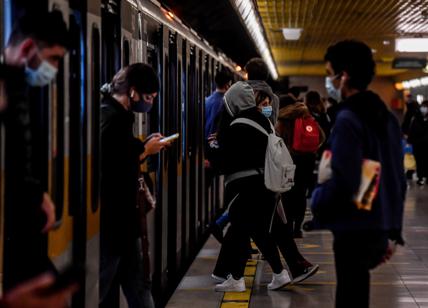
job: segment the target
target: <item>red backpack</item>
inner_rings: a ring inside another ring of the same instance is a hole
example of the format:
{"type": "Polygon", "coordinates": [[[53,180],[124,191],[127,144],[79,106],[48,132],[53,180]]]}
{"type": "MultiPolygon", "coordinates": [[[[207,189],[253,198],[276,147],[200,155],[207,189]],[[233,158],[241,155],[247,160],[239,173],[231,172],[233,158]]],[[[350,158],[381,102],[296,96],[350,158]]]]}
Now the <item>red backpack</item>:
{"type": "Polygon", "coordinates": [[[294,129],[293,141],[292,145],[292,149],[297,152],[311,153],[315,153],[318,149],[320,144],[320,134],[319,127],[316,121],[313,117],[309,117],[305,118],[299,118],[295,120],[294,129]]]}

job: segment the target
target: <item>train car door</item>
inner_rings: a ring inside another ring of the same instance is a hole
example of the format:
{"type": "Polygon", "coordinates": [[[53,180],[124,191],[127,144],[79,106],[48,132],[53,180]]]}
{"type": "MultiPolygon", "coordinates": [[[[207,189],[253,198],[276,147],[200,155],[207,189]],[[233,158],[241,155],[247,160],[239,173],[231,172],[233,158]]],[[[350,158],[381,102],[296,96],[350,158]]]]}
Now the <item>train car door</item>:
{"type": "MultiPolygon", "coordinates": [[[[164,166],[165,176],[168,182],[167,186],[168,190],[164,189],[163,194],[167,196],[168,228],[168,234],[167,238],[168,244],[168,279],[170,283],[176,280],[177,274],[177,269],[179,265],[179,259],[177,243],[178,227],[177,219],[179,202],[177,184],[178,180],[179,148],[179,140],[176,140],[165,152],[165,157],[164,166]]],[[[168,72],[166,78],[165,90],[168,92],[163,102],[164,110],[164,135],[170,135],[178,132],[179,126],[179,115],[181,107],[179,104],[178,85],[178,66],[177,43],[177,34],[169,30],[168,37],[168,58],[165,58],[165,68],[168,72]]]]}
{"type": "Polygon", "coordinates": [[[87,80],[86,87],[87,115],[88,129],[86,138],[87,146],[86,160],[87,174],[86,223],[86,286],[85,307],[97,307],[99,300],[98,284],[99,280],[99,267],[100,253],[99,249],[100,223],[100,163],[99,159],[100,155],[100,109],[101,99],[100,95],[101,77],[101,1],[97,0],[92,0],[87,3],[86,44],[87,48],[86,57],[86,76],[87,80]]]}
{"type": "MultiPolygon", "coordinates": [[[[70,56],[69,67],[69,96],[70,100],[69,137],[69,157],[69,196],[70,212],[73,217],[73,263],[77,264],[86,265],[87,228],[87,216],[88,196],[90,196],[91,184],[89,183],[90,177],[88,174],[88,153],[90,153],[87,137],[90,131],[90,121],[88,117],[88,104],[86,92],[86,47],[86,8],[78,1],[69,3],[72,5],[72,11],[70,15],[70,30],[72,43],[72,47],[69,52],[70,56]]],[[[86,281],[82,281],[80,290],[73,298],[72,307],[84,307],[85,301],[86,281]]]]}
{"type": "Polygon", "coordinates": [[[189,219],[188,223],[189,229],[189,240],[190,254],[193,254],[196,250],[195,246],[198,238],[198,220],[199,214],[197,200],[198,181],[197,174],[197,144],[196,140],[197,130],[191,128],[197,127],[197,118],[196,114],[197,110],[198,94],[198,77],[199,73],[198,56],[197,48],[194,46],[190,46],[190,54],[188,68],[188,103],[186,124],[188,128],[187,141],[187,151],[189,167],[188,172],[188,181],[189,195],[187,200],[189,207],[189,219]]]}
{"type": "Polygon", "coordinates": [[[188,124],[189,96],[189,79],[190,69],[189,65],[190,59],[190,49],[188,41],[184,40],[183,39],[181,52],[182,58],[181,83],[181,122],[182,128],[181,126],[182,168],[182,233],[181,240],[183,249],[182,250],[183,261],[190,257],[190,205],[189,201],[190,197],[190,183],[189,185],[190,177],[190,161],[188,147],[189,149],[189,128],[188,124]]]}

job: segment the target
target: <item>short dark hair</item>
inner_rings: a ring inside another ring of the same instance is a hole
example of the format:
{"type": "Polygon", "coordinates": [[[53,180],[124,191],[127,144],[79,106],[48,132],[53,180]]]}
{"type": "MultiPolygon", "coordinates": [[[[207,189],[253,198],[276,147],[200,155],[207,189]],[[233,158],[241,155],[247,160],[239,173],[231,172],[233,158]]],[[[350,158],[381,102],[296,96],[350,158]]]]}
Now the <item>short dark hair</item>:
{"type": "Polygon", "coordinates": [[[267,66],[263,60],[264,59],[258,58],[253,58],[249,60],[245,66],[245,69],[248,74],[248,80],[267,80],[269,76],[269,71],[267,66]]]}
{"type": "Polygon", "coordinates": [[[225,70],[220,70],[215,76],[215,81],[217,88],[224,88],[229,82],[233,81],[233,77],[231,73],[229,71],[225,70]]]}
{"type": "Polygon", "coordinates": [[[128,94],[132,86],[141,94],[148,94],[155,93],[159,91],[159,81],[156,73],[151,66],[143,63],[136,63],[129,66],[122,68],[113,78],[110,86],[110,90],[111,94],[128,94]]]}
{"type": "Polygon", "coordinates": [[[333,45],[328,48],[324,58],[326,61],[330,62],[335,74],[338,74],[345,71],[350,76],[349,85],[352,88],[360,90],[366,90],[368,86],[371,82],[375,74],[375,64],[371,50],[369,46],[362,42],[354,40],[344,40],[333,45]]]}
{"type": "Polygon", "coordinates": [[[268,97],[270,104],[272,100],[269,94],[266,92],[262,90],[257,90],[259,91],[254,91],[255,93],[256,106],[257,106],[261,103],[268,97]]]}
{"type": "Polygon", "coordinates": [[[296,103],[296,100],[292,97],[289,95],[288,95],[282,94],[284,95],[280,95],[279,100],[279,109],[281,109],[290,105],[292,105],[296,103]]]}
{"type": "Polygon", "coordinates": [[[51,47],[57,45],[68,48],[70,44],[70,36],[65,23],[61,11],[55,10],[51,12],[34,12],[28,13],[19,18],[14,25],[8,41],[8,46],[16,46],[26,39],[30,38],[34,40],[38,46],[42,48],[47,47],[51,47]]]}
{"type": "Polygon", "coordinates": [[[325,111],[325,107],[323,102],[319,93],[315,91],[310,91],[306,93],[305,98],[305,102],[308,108],[311,112],[322,113],[326,112],[325,111]]]}

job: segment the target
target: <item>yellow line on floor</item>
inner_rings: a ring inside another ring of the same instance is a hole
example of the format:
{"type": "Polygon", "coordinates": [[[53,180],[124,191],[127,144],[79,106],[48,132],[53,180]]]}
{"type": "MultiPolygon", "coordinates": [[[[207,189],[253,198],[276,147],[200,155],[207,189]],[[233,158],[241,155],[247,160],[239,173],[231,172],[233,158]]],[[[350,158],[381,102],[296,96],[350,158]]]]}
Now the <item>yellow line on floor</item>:
{"type": "Polygon", "coordinates": [[[244,274],[246,287],[246,292],[225,292],[220,305],[220,308],[248,308],[250,303],[252,290],[253,285],[256,273],[257,264],[257,260],[248,260],[246,266],[244,274]]]}

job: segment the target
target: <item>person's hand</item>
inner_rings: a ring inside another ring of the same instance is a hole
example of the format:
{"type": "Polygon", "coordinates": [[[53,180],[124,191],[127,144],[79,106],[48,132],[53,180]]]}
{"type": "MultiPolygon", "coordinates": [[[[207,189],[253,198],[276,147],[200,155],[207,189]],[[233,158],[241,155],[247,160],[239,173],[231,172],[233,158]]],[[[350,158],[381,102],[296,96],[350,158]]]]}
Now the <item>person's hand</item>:
{"type": "Polygon", "coordinates": [[[144,155],[147,156],[153,155],[159,153],[164,147],[169,145],[171,143],[167,142],[164,142],[160,141],[163,136],[159,134],[160,135],[157,135],[152,137],[146,142],[145,147],[144,155]]]}
{"type": "Polygon", "coordinates": [[[394,254],[396,250],[397,245],[396,242],[389,240],[388,241],[388,246],[385,255],[384,255],[382,260],[381,263],[385,263],[391,259],[394,254]]]}
{"type": "Polygon", "coordinates": [[[49,274],[45,274],[35,278],[35,279],[23,283],[8,292],[5,296],[2,303],[5,308],[65,308],[72,294],[77,291],[78,287],[77,285],[72,285],[62,290],[60,290],[55,293],[48,295],[43,295],[43,291],[50,287],[54,282],[54,277],[49,274]]]}
{"type": "Polygon", "coordinates": [[[45,214],[47,218],[46,223],[44,227],[41,232],[43,233],[47,233],[49,231],[53,228],[56,221],[55,206],[49,195],[46,193],[43,194],[43,199],[41,207],[42,210],[45,214]]]}
{"type": "Polygon", "coordinates": [[[209,160],[205,159],[204,162],[204,166],[206,169],[211,168],[211,164],[210,164],[209,160]]]}

